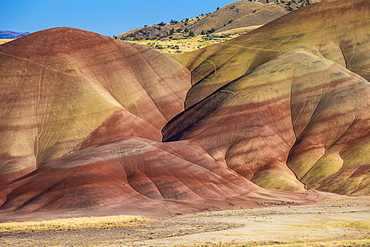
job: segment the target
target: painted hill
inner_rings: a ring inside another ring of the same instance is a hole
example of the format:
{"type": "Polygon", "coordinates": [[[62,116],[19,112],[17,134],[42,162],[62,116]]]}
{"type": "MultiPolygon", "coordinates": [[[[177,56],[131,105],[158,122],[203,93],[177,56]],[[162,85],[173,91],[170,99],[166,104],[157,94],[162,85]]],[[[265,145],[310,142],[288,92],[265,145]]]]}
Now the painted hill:
{"type": "Polygon", "coordinates": [[[116,36],[116,38],[124,40],[137,40],[141,39],[145,40],[160,39],[178,39],[203,34],[210,34],[243,27],[263,25],[294,10],[318,1],[320,0],[308,1],[282,1],[278,0],[272,1],[263,0],[257,1],[242,0],[244,1],[237,1],[218,9],[214,13],[202,14],[195,18],[189,18],[179,21],[173,20],[168,24],[163,22],[150,26],[139,28],[116,36]]]}
{"type": "Polygon", "coordinates": [[[5,187],[5,191],[9,191],[0,211],[0,222],[10,220],[21,220],[39,218],[65,217],[70,214],[77,215],[92,215],[133,214],[154,217],[172,216],[189,213],[246,207],[255,207],[257,203],[291,203],[296,204],[307,203],[322,197],[314,193],[305,194],[270,191],[257,186],[228,168],[218,164],[203,150],[197,146],[187,142],[178,142],[173,144],[156,142],[136,137],[126,137],[117,139],[78,151],[49,163],[19,180],[10,183],[5,187]]]}
{"type": "Polygon", "coordinates": [[[136,214],[159,217],[206,211],[252,207],[264,202],[271,204],[286,203],[298,204],[314,202],[333,195],[315,190],[347,195],[370,195],[369,154],[370,126],[369,46],[370,2],[366,0],[329,0],[302,8],[238,38],[176,57],[179,62],[169,56],[139,45],[119,41],[81,30],[66,28],[57,28],[35,33],[0,46],[0,156],[0,221],[35,219],[89,215],[136,214]],[[162,132],[165,142],[161,142],[162,132]]]}
{"type": "Polygon", "coordinates": [[[135,136],[161,141],[161,128],[174,116],[183,110],[183,101],[189,86],[189,72],[174,60],[160,53],[145,47],[134,44],[120,42],[94,33],[68,28],[56,28],[35,33],[2,45],[0,49],[1,68],[0,93],[1,104],[0,111],[1,120],[0,125],[0,184],[26,174],[53,160],[89,146],[119,137],[128,136],[135,136]],[[172,67],[170,73],[166,66],[172,67]]]}
{"type": "Polygon", "coordinates": [[[192,87],[188,93],[186,104],[187,110],[170,122],[164,130],[166,140],[190,140],[201,145],[214,159],[226,165],[257,184],[268,188],[300,190],[304,184],[306,188],[316,189],[343,194],[369,194],[370,189],[369,156],[367,151],[369,147],[369,119],[368,108],[370,103],[369,72],[370,60],[369,49],[370,5],[369,1],[329,1],[305,7],[281,18],[245,35],[230,41],[178,56],[179,60],[192,71],[192,87]]]}
{"type": "Polygon", "coordinates": [[[294,201],[298,203],[311,201],[305,195],[282,192],[274,194],[254,184],[228,168],[217,163],[199,146],[186,141],[172,144],[161,143],[161,130],[170,119],[183,110],[186,93],[190,87],[190,74],[188,70],[172,58],[143,46],[114,40],[94,33],[68,28],[56,28],[35,33],[0,46],[1,76],[1,98],[0,148],[1,152],[0,177],[0,221],[65,216],[74,211],[76,215],[139,214],[155,217],[174,215],[179,213],[230,208],[255,205],[256,201],[294,201]]]}

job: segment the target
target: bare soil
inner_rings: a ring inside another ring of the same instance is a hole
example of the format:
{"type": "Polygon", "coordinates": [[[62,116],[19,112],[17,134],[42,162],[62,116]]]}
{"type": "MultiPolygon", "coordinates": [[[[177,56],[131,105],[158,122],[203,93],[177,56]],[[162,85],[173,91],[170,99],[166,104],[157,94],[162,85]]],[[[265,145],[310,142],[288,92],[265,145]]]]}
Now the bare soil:
{"type": "Polygon", "coordinates": [[[370,246],[370,197],[361,197],[338,201],[324,202],[314,205],[297,206],[291,205],[272,207],[268,205],[260,208],[211,212],[154,220],[142,224],[118,228],[27,232],[0,233],[0,246],[144,246],[253,246],[266,245],[285,246],[294,242],[296,246],[370,246]],[[319,244],[312,245],[312,242],[319,244]]]}

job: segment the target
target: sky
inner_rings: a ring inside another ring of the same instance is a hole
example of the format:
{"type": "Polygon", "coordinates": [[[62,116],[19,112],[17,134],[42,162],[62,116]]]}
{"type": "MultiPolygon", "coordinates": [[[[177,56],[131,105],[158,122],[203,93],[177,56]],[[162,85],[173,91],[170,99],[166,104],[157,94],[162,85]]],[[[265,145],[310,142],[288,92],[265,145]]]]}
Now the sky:
{"type": "Polygon", "coordinates": [[[0,26],[0,31],[34,32],[55,27],[71,27],[94,32],[104,35],[109,36],[117,35],[147,25],[149,26],[161,22],[169,23],[172,19],[179,21],[188,18],[192,18],[204,14],[215,11],[218,7],[222,7],[237,0],[184,0],[180,1],[160,0],[104,0],[100,1],[96,0],[0,0],[0,7],[1,11],[0,26]]]}

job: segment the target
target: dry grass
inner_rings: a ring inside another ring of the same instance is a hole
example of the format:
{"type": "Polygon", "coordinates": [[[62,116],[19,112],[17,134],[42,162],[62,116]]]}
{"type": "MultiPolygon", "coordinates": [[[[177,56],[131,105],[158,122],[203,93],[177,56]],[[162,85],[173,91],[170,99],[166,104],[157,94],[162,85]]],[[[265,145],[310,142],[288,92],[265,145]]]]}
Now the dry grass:
{"type": "Polygon", "coordinates": [[[93,228],[105,229],[106,228],[122,227],[135,226],[142,225],[153,220],[145,218],[141,216],[109,216],[107,217],[84,217],[63,219],[51,220],[42,220],[23,222],[14,222],[0,223],[0,232],[32,231],[64,230],[77,230],[93,228]]]}
{"type": "Polygon", "coordinates": [[[0,39],[0,45],[11,41],[15,39],[0,39]]]}
{"type": "Polygon", "coordinates": [[[197,245],[178,245],[175,247],[186,247],[190,246],[195,247],[263,247],[267,246],[280,247],[366,247],[370,246],[370,239],[365,239],[361,240],[356,240],[348,241],[350,240],[341,241],[319,242],[307,242],[285,243],[274,242],[256,243],[252,243],[244,244],[236,241],[228,242],[210,243],[210,242],[197,245]]]}
{"type": "Polygon", "coordinates": [[[303,226],[312,229],[325,229],[340,228],[344,228],[362,230],[370,230],[370,221],[369,219],[359,220],[346,220],[340,219],[326,218],[322,218],[322,219],[311,222],[304,222],[303,224],[297,225],[295,226],[299,227],[303,226]]]}
{"type": "Polygon", "coordinates": [[[192,38],[173,40],[166,39],[160,40],[147,40],[129,41],[125,42],[131,42],[139,44],[144,45],[157,50],[163,53],[175,54],[178,53],[190,52],[210,45],[218,43],[223,42],[249,32],[255,29],[260,27],[261,25],[256,26],[252,26],[224,31],[217,33],[212,34],[210,39],[210,37],[206,35],[198,35],[192,38]],[[224,38],[218,38],[217,36],[228,35],[224,38]],[[216,36],[217,37],[212,37],[212,36],[216,36]]]}
{"type": "Polygon", "coordinates": [[[368,197],[360,198],[347,198],[334,199],[341,204],[332,204],[313,206],[295,206],[265,207],[253,209],[220,211],[153,220],[137,216],[86,217],[82,218],[51,220],[17,223],[6,223],[0,224],[0,246],[108,246],[178,246],[237,247],[245,246],[256,247],[263,246],[286,247],[361,247],[370,246],[370,226],[368,197]]]}
{"type": "Polygon", "coordinates": [[[152,41],[148,40],[134,41],[125,41],[139,44],[144,45],[164,53],[172,54],[188,52],[202,48],[217,43],[226,41],[228,39],[223,39],[203,40],[203,39],[199,37],[195,37],[195,38],[184,39],[178,40],[160,40],[152,41]]]}
{"type": "Polygon", "coordinates": [[[226,34],[230,34],[234,35],[240,33],[246,33],[254,30],[264,25],[253,25],[255,26],[250,26],[238,28],[227,30],[220,32],[214,33],[217,35],[226,34]]]}
{"type": "Polygon", "coordinates": [[[356,221],[345,223],[343,226],[347,228],[360,229],[370,230],[370,219],[368,219],[364,220],[356,221]]]}

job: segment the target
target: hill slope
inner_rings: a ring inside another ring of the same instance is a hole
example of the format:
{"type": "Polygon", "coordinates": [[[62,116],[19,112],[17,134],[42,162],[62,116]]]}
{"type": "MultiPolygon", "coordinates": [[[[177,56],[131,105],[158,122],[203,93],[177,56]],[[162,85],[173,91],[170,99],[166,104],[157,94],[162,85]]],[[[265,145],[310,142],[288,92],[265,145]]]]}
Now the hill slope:
{"type": "Polygon", "coordinates": [[[298,183],[297,179],[308,187],[342,194],[369,194],[369,158],[368,151],[370,117],[367,110],[370,104],[369,71],[370,61],[369,48],[370,5],[368,1],[329,1],[305,7],[238,38],[176,57],[192,71],[192,86],[185,102],[187,110],[170,122],[164,130],[165,139],[173,141],[187,139],[199,144],[213,157],[252,181],[264,187],[280,189],[302,189],[302,184],[298,183]],[[307,18],[316,21],[306,22],[307,18]]]}
{"type": "Polygon", "coordinates": [[[67,28],[57,28],[34,33],[0,46],[1,73],[0,86],[0,120],[0,183],[28,173],[55,159],[97,143],[124,136],[137,136],[159,141],[161,140],[160,130],[172,117],[183,110],[183,101],[189,86],[189,72],[174,60],[158,52],[139,45],[120,42],[89,32],[67,28]],[[167,71],[166,66],[171,66],[171,72],[167,71]],[[159,92],[153,88],[162,88],[159,92]]]}
{"type": "Polygon", "coordinates": [[[172,58],[142,46],[126,43],[81,30],[60,28],[42,31],[0,46],[0,132],[1,163],[0,168],[0,221],[48,218],[84,215],[134,214],[159,217],[206,211],[251,207],[283,203],[298,204],[314,202],[333,195],[311,190],[314,189],[348,195],[370,195],[369,161],[370,121],[369,51],[370,2],[365,0],[337,0],[324,2],[302,8],[238,38],[176,57],[188,70],[172,58]],[[167,142],[161,143],[161,131],[167,142]]]}
{"type": "Polygon", "coordinates": [[[124,40],[137,40],[141,39],[145,40],[158,39],[175,39],[204,34],[208,34],[216,32],[221,32],[232,29],[251,26],[263,25],[294,10],[314,2],[318,2],[318,0],[314,1],[282,1],[254,1],[245,0],[234,2],[216,10],[215,12],[201,15],[195,18],[185,19],[181,21],[172,20],[169,24],[161,23],[155,25],[139,28],[116,36],[116,38],[124,40]]]}
{"type": "Polygon", "coordinates": [[[282,201],[309,202],[305,195],[282,192],[274,194],[254,184],[228,168],[217,163],[199,146],[186,141],[171,144],[161,143],[161,129],[170,119],[183,110],[186,93],[190,86],[190,75],[188,70],[172,58],[143,46],[122,42],[85,31],[67,28],[54,28],[29,35],[0,46],[1,75],[0,148],[1,153],[0,174],[0,221],[20,219],[40,217],[39,213],[45,212],[42,217],[52,217],[59,214],[66,215],[75,210],[78,215],[105,214],[140,214],[159,217],[181,213],[255,205],[255,201],[282,201]]]}

